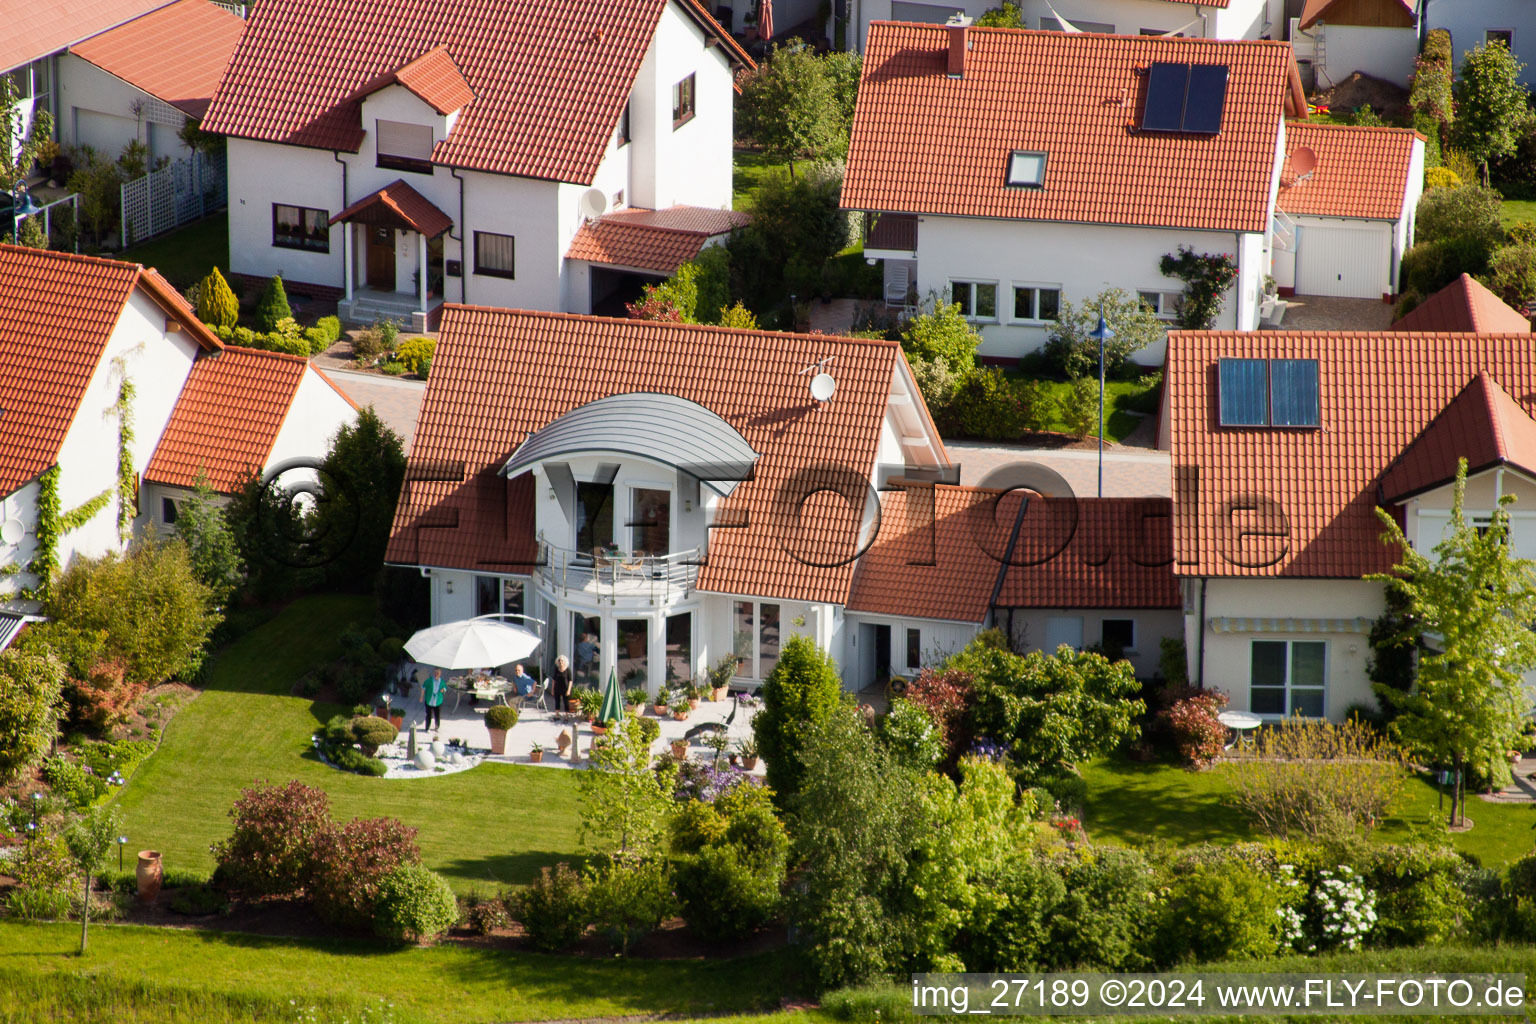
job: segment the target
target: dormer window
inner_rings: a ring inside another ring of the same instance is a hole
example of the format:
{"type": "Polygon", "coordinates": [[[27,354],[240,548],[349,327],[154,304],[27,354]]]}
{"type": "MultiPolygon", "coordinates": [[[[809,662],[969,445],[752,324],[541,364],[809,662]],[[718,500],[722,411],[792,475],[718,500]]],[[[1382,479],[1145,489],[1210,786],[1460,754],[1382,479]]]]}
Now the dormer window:
{"type": "Polygon", "coordinates": [[[1039,188],[1043,185],[1047,156],[1045,152],[1015,150],[1010,155],[1008,162],[1006,184],[1010,187],[1039,188]]]}
{"type": "Polygon", "coordinates": [[[377,154],[376,167],[416,173],[432,174],[431,154],[433,146],[433,132],[429,126],[390,121],[379,119],[376,123],[375,137],[377,154]]]}
{"type": "Polygon", "coordinates": [[[1317,359],[1221,358],[1219,362],[1219,422],[1225,427],[1272,427],[1315,428],[1320,426],[1320,389],[1317,359]]]}

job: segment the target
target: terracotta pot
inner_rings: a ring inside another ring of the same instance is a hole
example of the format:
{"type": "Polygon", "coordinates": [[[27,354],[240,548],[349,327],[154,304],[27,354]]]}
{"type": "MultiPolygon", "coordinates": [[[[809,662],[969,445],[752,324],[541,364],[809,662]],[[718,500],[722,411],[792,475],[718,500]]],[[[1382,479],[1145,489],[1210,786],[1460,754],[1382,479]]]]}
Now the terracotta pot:
{"type": "Polygon", "coordinates": [[[488,728],[491,744],[491,753],[494,755],[501,755],[505,753],[507,730],[488,728]]]}
{"type": "Polygon", "coordinates": [[[755,756],[751,756],[743,759],[743,766],[746,771],[751,771],[755,770],[759,759],[755,756]]]}
{"type": "Polygon", "coordinates": [[[374,709],[374,717],[387,718],[389,709],[385,706],[380,705],[374,709]]]}
{"type": "Polygon", "coordinates": [[[725,700],[728,694],[728,687],[717,687],[711,689],[710,694],[711,701],[717,702],[725,700]]]}
{"type": "Polygon", "coordinates": [[[628,704],[624,706],[627,714],[634,715],[640,714],[643,710],[644,704],[628,704]]]}
{"type": "Polygon", "coordinates": [[[607,727],[593,723],[591,727],[592,734],[599,736],[606,735],[609,730],[607,727]]]}
{"type": "Polygon", "coordinates": [[[136,873],[139,903],[149,904],[154,902],[160,892],[162,880],[161,852],[151,850],[139,851],[136,873]]]}
{"type": "Polygon", "coordinates": [[[688,702],[691,709],[697,709],[701,703],[699,699],[695,698],[689,698],[688,702]]]}
{"type": "Polygon", "coordinates": [[[686,758],[688,750],[688,742],[685,740],[675,740],[671,742],[671,750],[674,757],[679,759],[686,758]]]}
{"type": "Polygon", "coordinates": [[[569,734],[563,731],[558,734],[557,744],[559,750],[562,754],[571,743],[569,734]]]}
{"type": "Polygon", "coordinates": [[[542,763],[544,752],[541,750],[530,751],[529,759],[531,763],[542,763]]]}
{"type": "Polygon", "coordinates": [[[403,712],[392,712],[389,716],[389,720],[398,732],[403,727],[404,723],[404,716],[403,712]]]}
{"type": "Polygon", "coordinates": [[[673,712],[672,715],[673,720],[678,721],[685,721],[688,717],[688,712],[673,712]]]}
{"type": "Polygon", "coordinates": [[[667,706],[662,704],[658,704],[653,707],[654,713],[658,716],[665,716],[669,710],[667,706]]]}

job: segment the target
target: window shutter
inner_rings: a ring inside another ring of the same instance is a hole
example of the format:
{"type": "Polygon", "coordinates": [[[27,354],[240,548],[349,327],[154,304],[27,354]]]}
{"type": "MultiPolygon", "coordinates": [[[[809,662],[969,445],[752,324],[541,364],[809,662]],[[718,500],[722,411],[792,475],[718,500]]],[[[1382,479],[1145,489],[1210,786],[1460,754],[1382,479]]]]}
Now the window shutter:
{"type": "Polygon", "coordinates": [[[376,143],[378,154],[422,161],[430,161],[432,146],[432,131],[430,127],[379,119],[377,123],[376,143]]]}

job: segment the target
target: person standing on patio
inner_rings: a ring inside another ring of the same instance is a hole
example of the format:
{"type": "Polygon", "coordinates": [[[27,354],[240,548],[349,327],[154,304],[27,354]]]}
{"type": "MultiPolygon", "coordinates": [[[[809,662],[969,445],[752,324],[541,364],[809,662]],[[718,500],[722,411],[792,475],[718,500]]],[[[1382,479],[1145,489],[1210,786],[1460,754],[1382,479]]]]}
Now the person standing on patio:
{"type": "Polygon", "coordinates": [[[447,685],[442,674],[442,668],[434,669],[433,675],[423,685],[423,700],[426,710],[426,719],[424,729],[441,728],[441,709],[446,693],[447,685]]]}
{"type": "Polygon", "coordinates": [[[554,669],[549,678],[549,692],[554,701],[554,710],[563,713],[569,711],[569,697],[571,692],[572,680],[569,660],[563,655],[558,655],[554,663],[554,669]]]}

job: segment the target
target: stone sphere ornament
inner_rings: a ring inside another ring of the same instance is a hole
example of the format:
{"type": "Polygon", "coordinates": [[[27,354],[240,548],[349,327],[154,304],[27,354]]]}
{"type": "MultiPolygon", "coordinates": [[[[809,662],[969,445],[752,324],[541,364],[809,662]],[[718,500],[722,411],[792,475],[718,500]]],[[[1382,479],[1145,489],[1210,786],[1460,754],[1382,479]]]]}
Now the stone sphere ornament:
{"type": "Polygon", "coordinates": [[[444,744],[441,740],[436,740],[431,743],[430,749],[435,758],[441,759],[445,756],[446,748],[444,744]]]}
{"type": "Polygon", "coordinates": [[[424,749],[417,752],[415,760],[415,764],[418,769],[425,771],[431,770],[437,760],[431,750],[424,749]]]}

